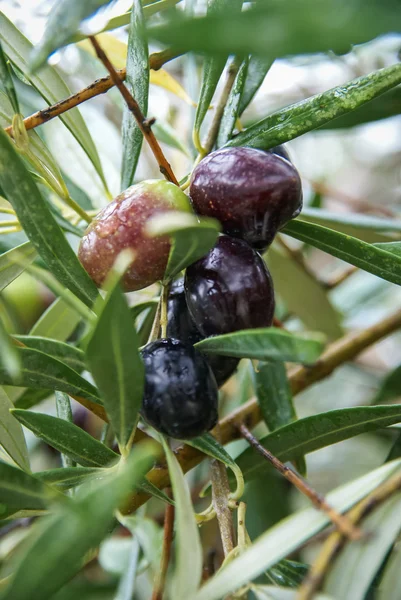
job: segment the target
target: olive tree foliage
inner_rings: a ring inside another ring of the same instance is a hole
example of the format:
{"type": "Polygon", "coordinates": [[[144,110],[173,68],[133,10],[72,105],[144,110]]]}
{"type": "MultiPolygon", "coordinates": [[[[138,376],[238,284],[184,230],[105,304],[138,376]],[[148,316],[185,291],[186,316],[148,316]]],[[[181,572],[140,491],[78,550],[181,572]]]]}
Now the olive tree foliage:
{"type": "Polygon", "coordinates": [[[34,46],[9,17],[7,3],[0,17],[0,514],[0,600],[88,598],[218,600],[228,597],[268,598],[397,599],[401,583],[397,542],[401,528],[400,397],[401,387],[399,350],[401,262],[401,225],[399,219],[399,148],[386,148],[373,166],[369,161],[369,140],[400,128],[399,3],[395,0],[283,0],[227,1],[135,0],[129,11],[119,13],[119,2],[62,0],[49,11],[41,41],[34,46]],[[143,290],[125,293],[120,284],[136,255],[119,257],[100,292],[78,259],[78,245],[93,217],[121,191],[145,179],[163,179],[167,162],[185,192],[200,160],[216,149],[246,147],[268,152],[287,141],[291,159],[301,172],[305,208],[279,231],[262,257],[271,272],[277,297],[273,327],[251,328],[202,339],[195,346],[205,356],[238,359],[238,368],[219,393],[219,426],[192,440],[172,441],[159,434],[140,417],[146,379],[140,349],[166,332],[166,299],[172,281],[213,248],[222,227],[216,220],[174,210],[148,223],[148,236],[167,236],[171,243],[162,280],[143,290]],[[255,447],[257,442],[319,492],[336,514],[346,513],[351,531],[373,533],[363,542],[331,537],[337,552],[333,560],[314,562],[335,516],[310,505],[255,447]],[[135,119],[93,50],[92,33],[136,102],[144,120],[135,119]],[[271,93],[275,74],[282,68],[283,78],[302,71],[306,83],[288,95],[271,93]],[[152,154],[152,134],[162,151],[152,154]],[[250,446],[244,439],[244,430],[254,436],[250,446]],[[371,187],[356,184],[364,174],[371,187]],[[333,86],[324,84],[333,69],[333,86]],[[314,165],[308,171],[307,150],[314,165]]]}

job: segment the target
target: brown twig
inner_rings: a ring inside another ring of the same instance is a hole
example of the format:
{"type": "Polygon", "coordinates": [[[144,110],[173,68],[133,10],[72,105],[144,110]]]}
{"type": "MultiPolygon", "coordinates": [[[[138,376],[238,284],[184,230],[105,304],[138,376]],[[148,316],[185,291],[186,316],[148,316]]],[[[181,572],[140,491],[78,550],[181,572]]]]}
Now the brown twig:
{"type": "MultiPolygon", "coordinates": [[[[174,518],[175,512],[174,505],[168,503],[165,510],[163,543],[160,569],[152,595],[152,600],[162,600],[164,591],[168,567],[170,561],[174,527],[174,518]]],[[[165,492],[170,496],[171,494],[171,489],[170,488],[165,492]]]]}
{"type": "MultiPolygon", "coordinates": [[[[288,375],[293,395],[297,394],[318,381],[328,376],[340,365],[355,358],[359,353],[373,344],[401,327],[401,308],[382,321],[364,330],[347,335],[330,345],[317,362],[313,366],[296,368],[288,375]]],[[[222,445],[239,438],[238,424],[245,423],[250,430],[262,419],[258,403],[256,398],[252,398],[247,402],[221,420],[219,424],[222,445]]],[[[190,446],[181,445],[174,451],[184,472],[191,470],[206,457],[203,453],[190,446]]],[[[159,465],[148,473],[147,478],[150,482],[160,489],[167,487],[170,483],[167,465],[159,465]]],[[[149,496],[141,491],[133,495],[126,508],[126,512],[132,512],[148,500],[149,496]]]]}
{"type": "Polygon", "coordinates": [[[359,269],[354,266],[350,266],[345,269],[341,269],[339,272],[335,272],[330,278],[324,282],[324,287],[329,290],[333,289],[345,281],[359,269]]]}
{"type": "Polygon", "coordinates": [[[362,538],[362,532],[354,526],[348,518],[342,515],[329,505],[324,496],[315,491],[304,479],[283,463],[268,450],[261,445],[257,439],[245,425],[241,424],[238,428],[241,434],[256,451],[260,454],[304,495],[310,499],[312,503],[316,508],[325,512],[330,519],[337,527],[340,532],[352,540],[357,540],[362,538]]]}
{"type": "Polygon", "coordinates": [[[160,171],[167,180],[178,186],[179,184],[158,142],[151,129],[152,121],[145,118],[138,104],[135,99],[124,84],[105,53],[94,36],[88,36],[95,50],[98,57],[102,62],[110,74],[111,79],[119,90],[125,101],[129,109],[132,113],[144,137],[148,143],[158,163],[160,171]]]}
{"type": "MultiPolygon", "coordinates": [[[[85,88],[47,108],[39,111],[24,119],[25,130],[27,130],[35,128],[68,111],[86,101],[97,96],[107,92],[115,85],[110,75],[95,81],[85,88]]],[[[164,64],[180,55],[180,53],[169,49],[160,52],[151,54],[149,58],[149,67],[153,70],[159,70],[164,64]]],[[[126,69],[122,69],[117,71],[118,76],[121,81],[124,81],[126,77],[126,69]]],[[[12,134],[12,125],[4,129],[8,134],[12,134]]]]}
{"type": "MultiPolygon", "coordinates": [[[[318,589],[326,575],[327,571],[335,558],[343,546],[346,540],[340,531],[335,531],[326,540],[317,558],[299,589],[297,597],[297,600],[310,600],[318,589]]],[[[348,513],[348,517],[351,522],[355,524],[359,522],[376,508],[380,504],[401,488],[401,474],[398,473],[383,483],[360,502],[348,513]]]]}

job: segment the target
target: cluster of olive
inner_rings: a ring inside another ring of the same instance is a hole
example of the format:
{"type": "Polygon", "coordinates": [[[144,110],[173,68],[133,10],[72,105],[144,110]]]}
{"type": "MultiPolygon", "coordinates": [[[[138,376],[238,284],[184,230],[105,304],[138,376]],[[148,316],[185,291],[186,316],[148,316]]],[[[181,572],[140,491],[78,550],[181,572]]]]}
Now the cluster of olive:
{"type": "MultiPolygon", "coordinates": [[[[235,358],[215,355],[205,356],[193,347],[195,343],[207,337],[271,325],[274,311],[274,290],[270,273],[258,252],[268,247],[279,229],[300,212],[302,205],[302,192],[300,178],[283,147],[277,147],[268,152],[250,148],[239,147],[217,150],[202,160],[192,174],[188,193],[196,214],[218,218],[224,232],[209,253],[186,269],[185,277],[173,282],[169,295],[167,337],[148,344],[142,351],[145,370],[145,388],[142,409],[143,418],[159,431],[172,437],[188,439],[211,429],[217,421],[218,388],[233,374],[239,361],[235,358]]],[[[133,248],[136,258],[124,278],[125,290],[130,291],[143,288],[162,278],[168,259],[170,243],[167,237],[151,238],[146,235],[145,227],[149,217],[170,210],[192,211],[191,204],[187,196],[176,186],[162,181],[147,181],[129,188],[100,212],[83,237],[79,251],[80,260],[97,285],[101,285],[120,251],[126,248],[133,248]]]]}

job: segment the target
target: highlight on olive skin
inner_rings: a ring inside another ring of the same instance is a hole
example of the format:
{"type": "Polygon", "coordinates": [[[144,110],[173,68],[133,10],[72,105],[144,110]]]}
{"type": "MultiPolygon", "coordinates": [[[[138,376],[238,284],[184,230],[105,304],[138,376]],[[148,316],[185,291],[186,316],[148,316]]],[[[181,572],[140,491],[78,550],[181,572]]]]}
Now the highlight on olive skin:
{"type": "Polygon", "coordinates": [[[277,232],[291,219],[298,215],[302,207],[302,190],[300,177],[296,169],[286,157],[287,152],[279,147],[275,151],[267,152],[257,149],[245,147],[222,148],[205,157],[194,170],[191,177],[190,194],[194,209],[198,214],[216,218],[221,222],[224,232],[232,236],[242,238],[255,248],[261,250],[269,246],[277,232]]]}
{"type": "Polygon", "coordinates": [[[130,187],[119,195],[98,214],[86,230],[80,244],[78,255],[82,264],[97,286],[101,287],[120,252],[128,248],[134,251],[135,259],[123,278],[124,291],[135,291],[151,285],[162,278],[166,267],[171,245],[168,236],[149,237],[145,230],[147,221],[155,215],[173,210],[192,212],[188,198],[180,188],[169,182],[162,180],[147,180],[130,187]]]}

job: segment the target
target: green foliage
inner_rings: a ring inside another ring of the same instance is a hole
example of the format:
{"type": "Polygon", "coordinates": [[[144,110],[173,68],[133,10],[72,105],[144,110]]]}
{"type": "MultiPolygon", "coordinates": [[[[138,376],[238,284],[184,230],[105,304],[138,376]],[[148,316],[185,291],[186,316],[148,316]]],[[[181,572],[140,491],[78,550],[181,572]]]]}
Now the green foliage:
{"type": "Polygon", "coordinates": [[[172,240],[171,248],[169,258],[164,277],[166,282],[173,278],[182,270],[206,254],[214,245],[217,239],[220,228],[218,221],[207,217],[199,218],[194,215],[182,212],[169,212],[171,213],[156,216],[149,220],[147,227],[148,232],[150,236],[166,235],[170,235],[172,240]]]}
{"type": "Polygon", "coordinates": [[[323,341],[320,335],[303,338],[275,328],[262,328],[260,329],[245,330],[229,334],[211,337],[197,343],[196,347],[204,352],[237,357],[264,360],[284,361],[311,364],[317,360],[324,346],[323,341]]]}
{"type": "Polygon", "coordinates": [[[122,449],[128,444],[135,430],[142,398],[144,385],[144,370],[139,353],[137,335],[129,308],[118,283],[106,298],[87,347],[86,354],[91,372],[101,392],[107,415],[122,449]]]}
{"type": "MultiPolygon", "coordinates": [[[[148,49],[143,12],[140,0],[135,0],[132,7],[128,42],[127,67],[127,87],[133,93],[142,113],[146,118],[148,106],[149,84],[148,49]]],[[[124,112],[122,133],[123,147],[121,189],[124,190],[134,183],[135,172],[142,145],[143,135],[130,110],[125,105],[124,112]]]]}
{"type": "MultiPolygon", "coordinates": [[[[34,47],[5,15],[0,12],[0,126],[10,133],[0,132],[0,387],[0,438],[1,600],[150,599],[166,558],[161,515],[167,504],[174,505],[175,516],[170,563],[163,591],[165,600],[216,600],[233,595],[258,599],[295,600],[310,565],[304,549],[330,523],[328,516],[312,507],[294,511],[290,486],[245,440],[238,440],[240,422],[245,424],[268,451],[303,474],[307,471],[333,507],[342,513],[379,488],[392,475],[400,476],[401,375],[395,337],[353,365],[354,351],[400,328],[399,311],[381,322],[399,304],[401,227],[392,179],[398,155],[396,147],[374,166],[363,186],[359,183],[373,148],[368,134],[352,128],[374,122],[400,115],[401,66],[395,57],[401,46],[400,37],[371,39],[400,29],[398,0],[255,0],[211,0],[206,4],[176,0],[135,0],[131,9],[108,20],[99,14],[93,27],[105,32],[128,25],[126,84],[146,116],[157,118],[152,128],[185,192],[193,169],[205,153],[200,138],[208,140],[209,149],[248,146],[265,150],[310,133],[294,143],[294,158],[305,178],[303,215],[285,226],[263,256],[271,272],[276,292],[276,327],[242,331],[204,339],[195,345],[205,355],[242,358],[236,373],[220,391],[218,428],[179,446],[169,440],[142,442],[155,431],[139,417],[146,375],[139,350],[156,336],[165,315],[165,286],[213,247],[224,224],[189,212],[159,213],[146,224],[145,235],[170,237],[171,249],[162,283],[125,296],[119,283],[128,263],[122,255],[100,293],[75,256],[84,225],[109,200],[108,183],[117,191],[120,162],[122,189],[166,168],[145,151],[141,130],[114,88],[100,103],[89,101],[81,112],[62,101],[59,116],[94,166],[94,182],[79,163],[61,129],[53,135],[44,110],[42,127],[32,129],[21,117],[69,98],[68,79],[76,90],[90,84],[79,100],[104,89],[99,60],[81,60],[79,52],[62,52],[57,68],[45,63],[52,52],[87,37],[81,23],[109,0],[64,0],[53,4],[42,40],[34,47]],[[170,66],[163,66],[187,90],[187,109],[182,94],[173,102],[171,85],[152,98],[148,39],[153,52],[184,54],[170,66]],[[214,531],[230,537],[231,518],[238,519],[233,550],[224,563],[219,549],[214,559],[214,573],[202,584],[202,571],[219,542],[214,531]],[[228,468],[229,491],[212,480],[214,508],[204,509],[212,459],[228,468]],[[270,90],[266,75],[273,64],[287,74],[282,101],[276,93],[259,103],[270,90]],[[309,169],[303,150],[331,142],[334,155],[309,169]],[[35,278],[39,308],[31,308],[31,294],[24,270],[35,278]],[[122,116],[121,157],[117,155],[113,136],[122,116]],[[219,522],[198,527],[195,512],[212,519],[217,512],[219,522]],[[363,195],[354,206],[348,200],[347,182],[363,195]],[[333,377],[311,389],[309,383],[339,367],[333,377]],[[360,270],[348,280],[345,262],[360,270]],[[357,158],[346,165],[350,147],[357,158]]],[[[400,587],[400,494],[395,492],[362,522],[363,531],[373,531],[363,544],[347,543],[329,567],[318,598],[397,600],[400,587]]],[[[190,205],[181,191],[183,210],[190,205]]],[[[112,40],[107,50],[114,62],[112,40]]],[[[379,136],[387,125],[378,123],[379,136]]]]}

